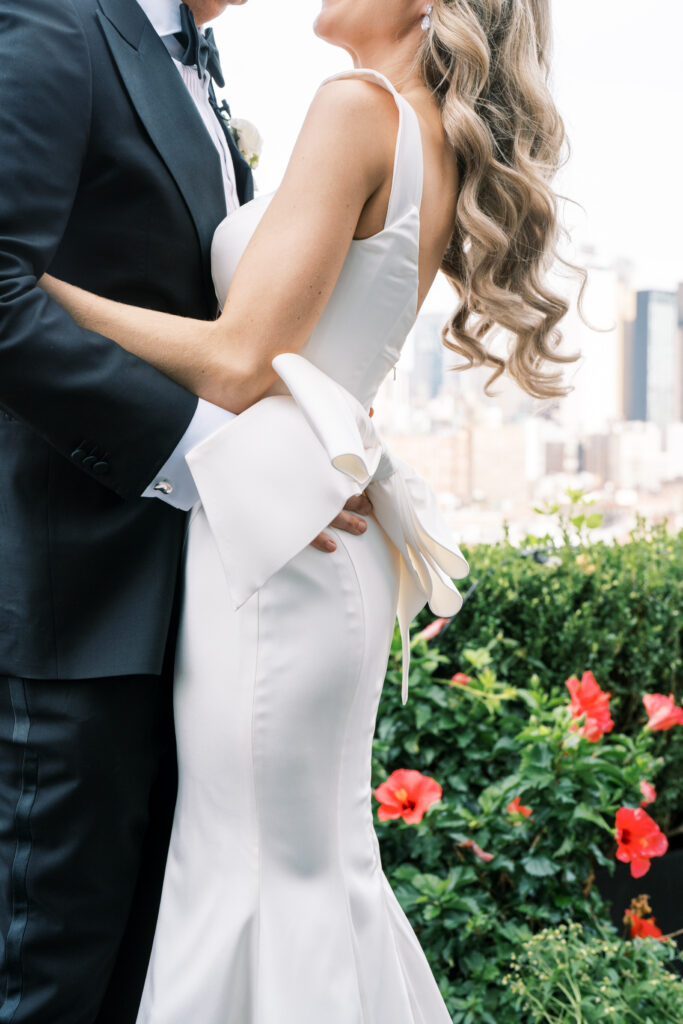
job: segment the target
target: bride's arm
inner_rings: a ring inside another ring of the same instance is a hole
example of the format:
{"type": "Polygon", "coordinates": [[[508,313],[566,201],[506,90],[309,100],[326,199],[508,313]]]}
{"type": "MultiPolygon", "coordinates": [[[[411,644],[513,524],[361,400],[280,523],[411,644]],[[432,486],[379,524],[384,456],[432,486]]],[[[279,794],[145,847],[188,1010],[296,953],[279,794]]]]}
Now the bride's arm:
{"type": "Polygon", "coordinates": [[[109,337],[201,397],[237,413],[257,401],[277,378],[270,364],[277,353],[299,351],[311,333],[334,288],[366,202],[392,175],[398,113],[393,98],[384,90],[360,79],[334,81],[322,87],[314,98],[281,185],[269,205],[240,262],[221,317],[213,322],[194,320],[120,304],[47,277],[40,283],[81,325],[109,337]]]}

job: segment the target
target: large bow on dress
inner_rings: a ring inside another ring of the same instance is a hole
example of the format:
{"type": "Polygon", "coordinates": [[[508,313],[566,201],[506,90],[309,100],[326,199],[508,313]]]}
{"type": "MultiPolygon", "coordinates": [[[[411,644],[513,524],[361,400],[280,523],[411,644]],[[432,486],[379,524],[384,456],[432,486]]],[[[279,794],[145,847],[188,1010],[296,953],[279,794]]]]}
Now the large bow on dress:
{"type": "Polygon", "coordinates": [[[402,702],[407,702],[410,658],[409,624],[427,602],[434,615],[448,617],[458,613],[464,600],[451,580],[469,575],[469,565],[442,519],[433,490],[407,463],[388,452],[365,409],[351,393],[300,355],[285,353],[274,358],[272,366],[291,394],[265,398],[222,427],[186,456],[226,573],[228,589],[237,609],[271,577],[310,543],[334,519],[350,497],[365,490],[373,505],[375,518],[401,554],[397,613],[403,649],[402,702]]]}

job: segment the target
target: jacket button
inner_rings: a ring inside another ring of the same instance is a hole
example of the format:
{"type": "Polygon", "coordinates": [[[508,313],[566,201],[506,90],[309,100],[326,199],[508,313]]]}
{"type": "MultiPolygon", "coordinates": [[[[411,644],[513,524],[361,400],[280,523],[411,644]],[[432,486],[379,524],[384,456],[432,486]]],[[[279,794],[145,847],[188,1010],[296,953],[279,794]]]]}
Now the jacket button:
{"type": "Polygon", "coordinates": [[[82,459],[82,466],[90,466],[97,461],[97,457],[93,455],[89,455],[82,459]]]}
{"type": "Polygon", "coordinates": [[[80,462],[83,458],[85,454],[84,449],[78,448],[71,453],[71,458],[76,461],[80,462]]]}
{"type": "Polygon", "coordinates": [[[108,473],[110,468],[108,462],[104,461],[98,461],[93,465],[92,470],[94,474],[102,475],[108,473]]]}

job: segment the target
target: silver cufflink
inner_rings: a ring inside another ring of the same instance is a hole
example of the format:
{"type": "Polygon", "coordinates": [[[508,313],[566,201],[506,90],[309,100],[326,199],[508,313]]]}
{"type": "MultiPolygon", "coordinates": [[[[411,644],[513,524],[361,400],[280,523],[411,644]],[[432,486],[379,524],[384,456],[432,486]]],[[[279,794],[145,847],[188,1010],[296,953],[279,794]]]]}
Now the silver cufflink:
{"type": "Polygon", "coordinates": [[[169,495],[173,493],[173,486],[168,480],[162,480],[155,484],[153,490],[160,491],[165,494],[169,495]]]}

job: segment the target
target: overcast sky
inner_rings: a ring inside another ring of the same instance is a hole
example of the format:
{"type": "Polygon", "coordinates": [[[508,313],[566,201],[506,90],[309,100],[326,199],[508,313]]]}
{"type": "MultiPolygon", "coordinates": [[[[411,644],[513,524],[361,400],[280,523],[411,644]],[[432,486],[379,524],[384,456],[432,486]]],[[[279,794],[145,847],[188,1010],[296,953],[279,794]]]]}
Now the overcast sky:
{"type": "MultiPolygon", "coordinates": [[[[608,255],[622,256],[634,261],[638,287],[672,287],[683,278],[683,56],[683,1],[672,0],[553,0],[555,31],[553,90],[573,146],[570,161],[557,180],[558,190],[581,203],[585,211],[566,205],[564,217],[577,243],[589,242],[608,255]]],[[[328,75],[349,66],[348,55],[318,40],[310,30],[321,0],[249,0],[245,6],[230,9],[214,24],[227,83],[225,92],[234,116],[252,120],[266,139],[256,184],[264,192],[276,187],[316,86],[328,75]]]]}

